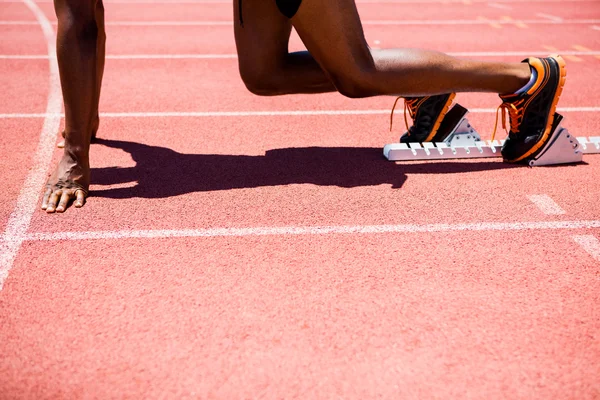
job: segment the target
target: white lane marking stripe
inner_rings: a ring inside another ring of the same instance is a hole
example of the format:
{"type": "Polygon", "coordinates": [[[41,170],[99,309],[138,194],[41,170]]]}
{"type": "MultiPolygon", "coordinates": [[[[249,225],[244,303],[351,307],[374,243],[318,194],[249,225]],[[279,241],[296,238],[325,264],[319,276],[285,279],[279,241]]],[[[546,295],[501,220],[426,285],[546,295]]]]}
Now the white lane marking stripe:
{"type": "MultiPolygon", "coordinates": [[[[415,25],[430,26],[453,25],[486,25],[492,22],[499,24],[513,25],[516,23],[522,23],[534,25],[556,25],[579,24],[595,24],[600,23],[600,19],[561,19],[557,17],[548,16],[541,19],[509,20],[454,19],[432,20],[365,20],[361,21],[363,25],[367,25],[386,26],[390,25],[397,26],[408,26],[415,25]]],[[[106,26],[184,26],[231,26],[233,21],[107,21],[106,26]]],[[[18,21],[2,20],[0,25],[36,25],[35,21],[18,21]]],[[[52,24],[57,25],[56,20],[52,24]]],[[[539,17],[543,14],[537,14],[539,17]]]]}
{"type": "Polygon", "coordinates": [[[600,262],[600,242],[595,236],[591,235],[573,235],[572,237],[574,241],[580,245],[586,252],[592,256],[595,260],[600,262]]]}
{"type": "MultiPolygon", "coordinates": [[[[376,115],[385,114],[389,115],[390,111],[389,109],[373,110],[301,110],[279,111],[226,111],[220,112],[216,111],[212,112],[108,112],[100,113],[100,117],[109,118],[147,118],[170,117],[250,117],[273,116],[318,116],[323,115],[327,116],[346,115],[376,115]]],[[[19,118],[44,118],[50,114],[39,113],[7,113],[5,114],[0,114],[0,119],[19,118]]],[[[557,111],[562,113],[577,112],[600,112],[600,107],[558,107],[557,111]]],[[[474,108],[469,110],[470,113],[496,113],[497,108],[474,108]]],[[[54,117],[65,117],[62,113],[51,114],[54,117]]]]}
{"type": "MultiPolygon", "coordinates": [[[[62,103],[58,67],[55,58],[50,57],[49,68],[49,93],[44,123],[41,132],[37,149],[33,158],[34,164],[30,169],[19,195],[15,208],[9,217],[3,237],[0,258],[0,290],[1,290],[29,228],[32,216],[38,205],[39,194],[46,178],[46,172],[51,161],[52,155],[55,148],[56,136],[59,128],[62,103]]],[[[55,38],[53,28],[43,12],[33,0],[22,0],[29,9],[34,13],[42,30],[47,43],[48,54],[55,54],[55,38]]]]}
{"type": "Polygon", "coordinates": [[[563,18],[556,16],[548,14],[542,13],[537,13],[536,16],[547,19],[554,22],[561,23],[564,21],[563,18]]]}
{"type": "MultiPolygon", "coordinates": [[[[238,59],[236,54],[121,54],[106,55],[106,59],[121,60],[130,60],[163,59],[167,60],[174,59],[238,59]]],[[[491,57],[514,56],[542,56],[547,55],[547,51],[536,50],[530,51],[510,51],[476,52],[447,52],[448,55],[459,57],[491,57]]],[[[20,55],[17,54],[13,55],[0,55],[0,59],[31,60],[43,60],[48,59],[48,55],[33,55],[29,54],[20,55]]],[[[571,50],[567,51],[560,51],[560,54],[564,56],[570,55],[575,56],[600,56],[600,50],[582,51],[576,51],[571,50]]]]}
{"type": "MultiPolygon", "coordinates": [[[[34,20],[28,21],[23,21],[13,20],[15,21],[7,20],[2,20],[1,22],[0,20],[0,25],[15,25],[19,26],[22,25],[27,25],[38,26],[39,24],[38,22],[34,20]]],[[[53,23],[56,24],[56,22],[53,23]]]]}
{"type": "Polygon", "coordinates": [[[595,30],[599,30],[600,32],[600,26],[592,26],[591,29],[595,30]]]}
{"type": "MultiPolygon", "coordinates": [[[[237,54],[133,54],[129,55],[125,54],[126,55],[106,55],[106,59],[124,60],[149,59],[237,59],[237,54]]],[[[48,59],[48,55],[28,55],[0,55],[0,59],[44,60],[48,59]]],[[[599,56],[600,52],[598,52],[599,56]]]]}
{"type": "Polygon", "coordinates": [[[50,57],[46,55],[0,55],[0,59],[4,59],[25,60],[48,60],[50,57]]]}
{"type": "MultiPolygon", "coordinates": [[[[109,4],[140,4],[163,5],[190,4],[200,5],[207,4],[216,4],[231,5],[231,0],[176,0],[172,1],[166,0],[159,0],[155,1],[149,0],[111,0],[109,4]]],[[[357,0],[356,3],[361,4],[420,4],[425,3],[448,4],[464,4],[464,0],[357,0]]],[[[595,0],[528,0],[529,3],[594,3],[595,0]]],[[[523,0],[496,0],[497,3],[519,3],[523,0]]],[[[20,0],[0,0],[0,3],[16,3],[20,0]]],[[[470,0],[474,3],[486,4],[489,0],[470,0]]],[[[54,0],[37,0],[37,3],[52,3],[54,0]]]]}
{"type": "Polygon", "coordinates": [[[588,24],[594,24],[600,22],[598,19],[567,19],[559,21],[547,19],[511,19],[511,20],[479,19],[475,20],[463,19],[457,20],[368,20],[362,21],[364,25],[422,25],[426,26],[455,25],[486,25],[491,22],[503,25],[513,25],[516,23],[521,23],[535,25],[547,25],[588,24]]]}
{"type": "Polygon", "coordinates": [[[504,4],[496,3],[490,3],[486,4],[490,7],[491,7],[499,9],[508,10],[512,9],[512,7],[508,5],[504,4]]]}
{"type": "Polygon", "coordinates": [[[544,214],[551,215],[559,215],[567,213],[551,198],[551,197],[545,194],[539,195],[528,195],[529,200],[537,206],[544,214]]]}
{"type": "Polygon", "coordinates": [[[600,228],[600,220],[591,220],[587,221],[553,221],[531,222],[516,222],[512,223],[492,222],[448,224],[431,224],[421,225],[417,224],[348,226],[307,226],[234,228],[191,229],[173,230],[132,230],[110,231],[68,232],[44,233],[32,233],[27,236],[27,240],[34,241],[109,239],[140,238],[208,237],[235,236],[293,235],[351,234],[404,233],[420,233],[462,231],[504,231],[527,230],[554,230],[592,228],[600,228]]]}
{"type": "MultiPolygon", "coordinates": [[[[541,55],[546,57],[549,52],[541,50],[534,50],[532,51],[499,51],[477,52],[451,52],[447,54],[459,57],[486,57],[509,56],[537,56],[541,55]]],[[[565,51],[559,51],[560,54],[568,55],[593,56],[598,55],[600,51],[596,50],[586,51],[572,51],[569,50],[565,51]]]]}

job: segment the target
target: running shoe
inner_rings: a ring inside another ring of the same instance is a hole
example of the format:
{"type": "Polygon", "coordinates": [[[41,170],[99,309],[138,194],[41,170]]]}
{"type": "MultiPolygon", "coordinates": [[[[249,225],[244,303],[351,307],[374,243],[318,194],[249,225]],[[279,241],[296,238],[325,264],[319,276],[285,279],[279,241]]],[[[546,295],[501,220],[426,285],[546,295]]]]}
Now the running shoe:
{"type": "Polygon", "coordinates": [[[400,139],[400,143],[419,142],[441,141],[445,138],[438,137],[440,132],[439,128],[450,107],[455,96],[455,93],[421,97],[410,97],[404,98],[404,117],[407,131],[400,139]],[[408,127],[407,110],[413,122],[412,126],[408,127]]]}
{"type": "Polygon", "coordinates": [[[535,157],[548,141],[551,135],[557,104],[566,80],[566,67],[564,59],[557,54],[546,58],[529,58],[524,61],[537,71],[537,80],[530,89],[521,94],[501,95],[503,103],[498,107],[496,126],[498,118],[498,112],[502,112],[502,121],[504,129],[506,129],[505,110],[508,111],[510,122],[510,131],[501,151],[505,162],[525,162],[535,157]]]}

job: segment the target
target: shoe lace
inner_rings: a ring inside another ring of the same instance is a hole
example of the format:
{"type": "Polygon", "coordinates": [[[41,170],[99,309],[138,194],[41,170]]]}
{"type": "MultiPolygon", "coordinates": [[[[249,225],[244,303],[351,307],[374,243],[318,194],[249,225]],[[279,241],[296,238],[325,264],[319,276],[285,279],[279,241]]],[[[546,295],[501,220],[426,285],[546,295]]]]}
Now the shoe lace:
{"type": "MultiPolygon", "coordinates": [[[[419,103],[423,98],[404,98],[404,119],[406,128],[409,136],[410,136],[411,131],[408,124],[407,113],[407,109],[410,116],[413,121],[415,120],[418,109],[420,105],[419,103]]],[[[394,103],[390,116],[390,131],[392,130],[393,122],[394,111],[396,107],[398,100],[403,97],[397,97],[394,103]]]]}
{"type": "Polygon", "coordinates": [[[523,106],[524,100],[517,100],[513,102],[504,102],[497,108],[495,124],[492,136],[492,142],[495,138],[495,135],[497,131],[499,115],[502,114],[502,127],[509,135],[512,131],[513,135],[518,133],[523,118],[524,108],[523,106]],[[506,113],[508,113],[509,117],[510,128],[510,132],[506,130],[506,113]]]}

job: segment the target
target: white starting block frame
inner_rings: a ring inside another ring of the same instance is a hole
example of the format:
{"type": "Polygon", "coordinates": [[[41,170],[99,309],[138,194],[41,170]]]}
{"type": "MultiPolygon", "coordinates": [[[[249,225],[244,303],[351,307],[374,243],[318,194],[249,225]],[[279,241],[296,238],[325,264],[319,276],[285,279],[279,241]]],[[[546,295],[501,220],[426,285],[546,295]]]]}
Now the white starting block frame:
{"type": "MultiPolygon", "coordinates": [[[[479,135],[469,123],[464,115],[443,142],[407,143],[394,143],[386,145],[383,150],[384,156],[391,161],[414,161],[460,159],[491,158],[502,157],[501,150],[504,140],[482,141],[479,135]]],[[[561,114],[556,114],[554,126],[550,139],[537,156],[529,161],[529,166],[538,166],[577,163],[582,161],[584,154],[600,154],[600,136],[587,138],[583,137],[574,137],[562,125],[562,118],[561,114]]]]}

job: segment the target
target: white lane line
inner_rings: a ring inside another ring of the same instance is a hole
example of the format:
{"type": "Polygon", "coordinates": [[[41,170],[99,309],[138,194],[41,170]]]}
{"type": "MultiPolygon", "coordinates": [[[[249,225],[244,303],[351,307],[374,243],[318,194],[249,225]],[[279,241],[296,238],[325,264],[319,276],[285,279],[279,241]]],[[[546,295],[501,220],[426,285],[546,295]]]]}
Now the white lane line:
{"type": "MultiPolygon", "coordinates": [[[[40,191],[45,182],[47,169],[51,161],[52,155],[55,148],[56,134],[59,128],[62,103],[58,67],[55,58],[49,56],[49,92],[45,118],[37,148],[33,158],[34,164],[30,169],[19,195],[15,208],[9,217],[3,237],[0,258],[0,290],[1,290],[23,241],[25,240],[32,216],[38,205],[40,191]]],[[[22,0],[35,16],[42,30],[47,43],[48,54],[55,54],[55,38],[53,28],[43,12],[33,0],[22,0]]]]}
{"type": "MultiPolygon", "coordinates": [[[[231,4],[231,2],[227,0],[109,0],[104,3],[111,4],[146,4],[157,5],[194,4],[198,5],[207,4],[231,4]]],[[[0,3],[20,3],[22,0],[0,0],[0,3]]],[[[36,0],[36,3],[40,4],[49,3],[53,3],[53,0],[36,0]]],[[[573,1],[583,1],[581,0],[570,0],[573,1]]]]}
{"type": "MultiPolygon", "coordinates": [[[[1,22],[0,20],[0,25],[7,25],[9,26],[13,25],[18,26],[27,25],[38,26],[39,24],[38,22],[34,20],[28,21],[20,21],[16,20],[14,21],[6,20],[2,20],[1,22]]],[[[56,24],[56,23],[57,22],[53,23],[56,24]]]]}
{"type": "MultiPolygon", "coordinates": [[[[125,54],[126,55],[106,55],[105,59],[124,60],[133,60],[156,59],[231,59],[237,59],[237,54],[133,54],[129,55],[125,54]]],[[[0,55],[0,59],[31,60],[45,60],[50,57],[47,55],[33,55],[29,54],[19,55],[20,54],[12,55],[0,55]]]]}
{"type": "Polygon", "coordinates": [[[64,114],[58,113],[49,114],[45,113],[16,113],[12,114],[8,113],[10,114],[0,114],[0,119],[15,118],[40,118],[53,117],[57,117],[61,118],[64,117],[64,114]]]}
{"type": "Polygon", "coordinates": [[[511,10],[512,8],[512,7],[506,4],[496,3],[487,3],[488,6],[494,8],[506,10],[511,10]]]}
{"type": "MultiPolygon", "coordinates": [[[[541,55],[544,56],[548,54],[548,51],[538,50],[534,50],[532,51],[506,51],[484,52],[459,52],[447,53],[451,55],[458,57],[488,57],[511,56],[537,56],[541,55]]],[[[589,51],[559,51],[560,54],[568,55],[591,56],[596,56],[600,51],[596,50],[589,51]]]]}
{"type": "Polygon", "coordinates": [[[595,260],[600,262],[600,242],[595,236],[591,235],[573,235],[572,237],[574,241],[580,245],[586,252],[592,256],[595,260]]]}
{"type": "Polygon", "coordinates": [[[478,19],[474,20],[464,19],[459,20],[367,20],[363,21],[363,25],[423,25],[427,26],[452,25],[486,25],[492,22],[499,24],[509,25],[513,25],[516,23],[521,23],[535,25],[542,25],[547,24],[556,25],[579,24],[595,24],[600,22],[598,19],[567,19],[559,21],[547,19],[513,19],[507,20],[501,19],[497,20],[493,19],[478,19]]]}
{"type": "Polygon", "coordinates": [[[44,233],[32,233],[27,236],[27,240],[34,241],[79,240],[102,239],[147,238],[202,237],[241,236],[288,235],[357,234],[402,233],[423,233],[461,231],[507,231],[530,230],[557,230],[591,228],[600,228],[600,220],[589,220],[587,221],[562,221],[518,222],[511,223],[493,222],[446,224],[432,224],[368,225],[346,226],[304,226],[236,228],[193,229],[173,230],[130,230],[108,231],[68,232],[44,233]]]}
{"type": "MultiPolygon", "coordinates": [[[[454,19],[432,20],[365,20],[361,21],[363,25],[390,26],[429,26],[452,25],[486,25],[492,22],[500,24],[511,25],[518,23],[537,25],[595,24],[600,23],[600,19],[564,19],[544,14],[536,14],[543,19],[508,20],[454,19]]],[[[232,20],[227,21],[107,21],[106,26],[165,26],[169,27],[186,26],[232,26],[232,20]]],[[[35,21],[19,21],[1,20],[0,25],[36,25],[35,21]]],[[[52,24],[57,25],[56,21],[52,24]]]]}
{"type": "MultiPolygon", "coordinates": [[[[198,5],[209,4],[215,4],[232,5],[230,0],[155,0],[112,0],[106,2],[110,4],[138,4],[161,5],[192,4],[198,5]]],[[[356,3],[361,4],[421,4],[425,3],[446,4],[452,5],[455,4],[465,4],[463,0],[357,0],[356,3]]],[[[590,3],[595,4],[595,0],[528,0],[529,3],[590,3]]],[[[496,3],[520,3],[524,0],[496,0],[496,3]]],[[[16,3],[20,0],[0,0],[0,3],[16,3]]],[[[480,3],[485,4],[489,0],[469,0],[473,3],[480,3]]],[[[37,3],[52,3],[54,0],[37,0],[37,3]]]]}
{"type": "Polygon", "coordinates": [[[0,55],[0,59],[4,59],[25,60],[47,60],[50,58],[56,58],[54,57],[50,57],[47,55],[0,55]]]}
{"type": "Polygon", "coordinates": [[[566,213],[551,197],[545,194],[539,195],[531,195],[527,196],[531,202],[535,204],[544,214],[551,215],[561,215],[566,213]]]}
{"type": "Polygon", "coordinates": [[[542,13],[536,13],[535,15],[539,17],[544,18],[557,23],[561,23],[564,21],[563,18],[556,16],[548,14],[542,13]]]}
{"type": "Polygon", "coordinates": [[[600,32],[600,26],[592,26],[591,29],[595,30],[599,30],[600,32]]]}
{"type": "MultiPolygon", "coordinates": [[[[301,110],[279,111],[230,111],[196,112],[108,112],[100,113],[100,117],[109,118],[155,118],[162,117],[166,118],[173,117],[251,117],[274,116],[326,116],[349,115],[390,115],[390,109],[375,109],[373,110],[301,110]]],[[[37,113],[9,113],[7,114],[0,114],[0,119],[31,118],[44,118],[49,115],[55,117],[65,117],[62,113],[51,114],[37,113]]],[[[558,107],[557,111],[562,113],[577,112],[600,112],[600,107],[558,107]]],[[[497,108],[474,108],[469,110],[470,113],[496,113],[497,108]]]]}
{"type": "MultiPolygon", "coordinates": [[[[120,55],[107,55],[105,59],[118,60],[152,60],[157,59],[161,60],[182,59],[237,59],[237,54],[124,54],[120,55]]],[[[447,52],[448,55],[459,57],[470,57],[474,58],[489,57],[505,57],[514,56],[522,57],[547,55],[548,51],[540,50],[533,50],[531,51],[509,51],[475,52],[447,52]]],[[[566,51],[559,51],[562,56],[600,56],[600,50],[570,50],[566,51]]],[[[0,59],[31,60],[43,60],[48,59],[48,55],[0,55],[0,59]]]]}

